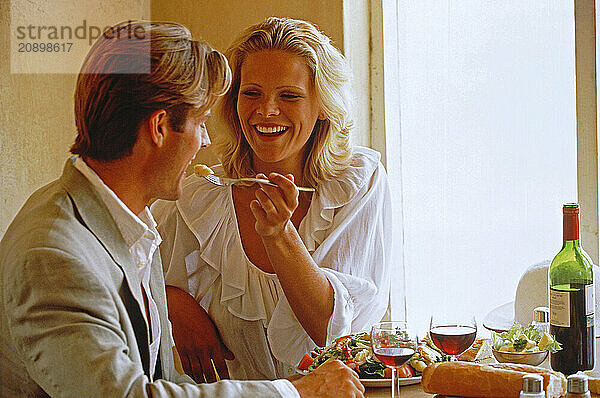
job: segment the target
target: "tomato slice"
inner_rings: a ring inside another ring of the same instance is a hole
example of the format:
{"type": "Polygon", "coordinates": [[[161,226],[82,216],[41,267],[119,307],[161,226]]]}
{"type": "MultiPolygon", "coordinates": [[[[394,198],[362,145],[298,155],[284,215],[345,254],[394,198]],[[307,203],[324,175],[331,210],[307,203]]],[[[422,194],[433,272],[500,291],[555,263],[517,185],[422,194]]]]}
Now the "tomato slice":
{"type": "Polygon", "coordinates": [[[389,379],[391,379],[391,371],[392,369],[386,366],[384,370],[384,378],[389,379]]]}
{"type": "Polygon", "coordinates": [[[360,369],[357,363],[353,360],[348,360],[344,362],[346,365],[355,371],[360,374],[360,369]]]}
{"type": "Polygon", "coordinates": [[[298,366],[299,369],[302,370],[308,370],[309,366],[314,362],[314,359],[307,353],[305,353],[298,366]]]}
{"type": "Polygon", "coordinates": [[[406,364],[401,367],[397,369],[397,374],[399,378],[403,378],[414,377],[416,373],[414,369],[410,366],[410,365],[406,364]]]}

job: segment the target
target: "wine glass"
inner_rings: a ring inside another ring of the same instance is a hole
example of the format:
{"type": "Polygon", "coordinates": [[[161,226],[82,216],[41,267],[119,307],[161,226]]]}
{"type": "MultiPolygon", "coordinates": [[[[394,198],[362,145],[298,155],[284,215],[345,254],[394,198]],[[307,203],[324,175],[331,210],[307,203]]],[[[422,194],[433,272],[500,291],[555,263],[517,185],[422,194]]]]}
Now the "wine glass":
{"type": "Polygon", "coordinates": [[[461,354],[465,351],[472,345],[476,338],[477,330],[477,324],[474,316],[468,316],[462,315],[458,316],[443,314],[433,314],[430,320],[429,334],[432,341],[435,346],[450,357],[450,361],[455,361],[457,356],[461,354]]]}
{"type": "Polygon", "coordinates": [[[407,323],[403,321],[389,321],[378,323],[372,326],[371,335],[371,339],[373,352],[379,360],[392,370],[392,398],[400,395],[399,386],[397,380],[397,369],[404,365],[415,353],[417,348],[418,342],[416,335],[409,332],[407,323]]]}

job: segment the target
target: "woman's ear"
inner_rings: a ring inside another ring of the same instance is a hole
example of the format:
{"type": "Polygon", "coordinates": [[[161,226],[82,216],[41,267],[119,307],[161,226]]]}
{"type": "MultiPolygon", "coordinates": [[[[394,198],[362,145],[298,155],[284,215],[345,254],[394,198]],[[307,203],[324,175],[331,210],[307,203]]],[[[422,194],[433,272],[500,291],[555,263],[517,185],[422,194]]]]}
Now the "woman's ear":
{"type": "Polygon", "coordinates": [[[150,136],[154,144],[161,147],[165,141],[168,130],[168,119],[166,111],[163,108],[152,113],[148,121],[148,124],[150,132],[150,136]]]}
{"type": "Polygon", "coordinates": [[[326,120],[327,118],[327,117],[325,113],[322,109],[320,109],[318,115],[318,119],[321,120],[326,120]]]}

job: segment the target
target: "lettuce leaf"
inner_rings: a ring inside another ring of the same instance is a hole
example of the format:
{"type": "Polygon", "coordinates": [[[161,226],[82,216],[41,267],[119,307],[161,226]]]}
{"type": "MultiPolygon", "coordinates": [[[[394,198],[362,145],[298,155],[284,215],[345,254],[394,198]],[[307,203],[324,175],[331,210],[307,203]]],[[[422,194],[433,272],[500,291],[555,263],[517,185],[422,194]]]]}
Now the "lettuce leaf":
{"type": "MultiPolygon", "coordinates": [[[[538,330],[534,327],[533,323],[526,326],[524,326],[517,322],[514,322],[511,328],[507,331],[500,333],[492,332],[492,338],[493,348],[496,350],[505,345],[512,345],[516,348],[523,345],[523,337],[525,337],[529,340],[533,341],[538,344],[542,336],[538,330]]],[[[553,336],[549,335],[550,343],[543,349],[551,352],[555,352],[562,349],[560,343],[555,340],[553,336]]]]}

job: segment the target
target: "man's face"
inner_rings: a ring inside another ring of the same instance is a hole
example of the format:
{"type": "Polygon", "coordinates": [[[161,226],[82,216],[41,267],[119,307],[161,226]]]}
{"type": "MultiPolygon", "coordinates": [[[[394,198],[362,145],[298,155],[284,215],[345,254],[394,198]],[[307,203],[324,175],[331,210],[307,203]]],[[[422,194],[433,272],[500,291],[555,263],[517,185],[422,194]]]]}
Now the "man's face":
{"type": "Polygon", "coordinates": [[[165,136],[165,141],[161,152],[162,156],[162,170],[158,170],[159,180],[157,186],[158,191],[156,197],[169,200],[176,200],[181,196],[183,183],[186,176],[185,171],[192,161],[201,147],[205,147],[211,144],[206,128],[205,124],[209,116],[209,111],[203,114],[195,113],[193,109],[188,114],[181,131],[176,131],[166,122],[167,133],[165,136]]]}

